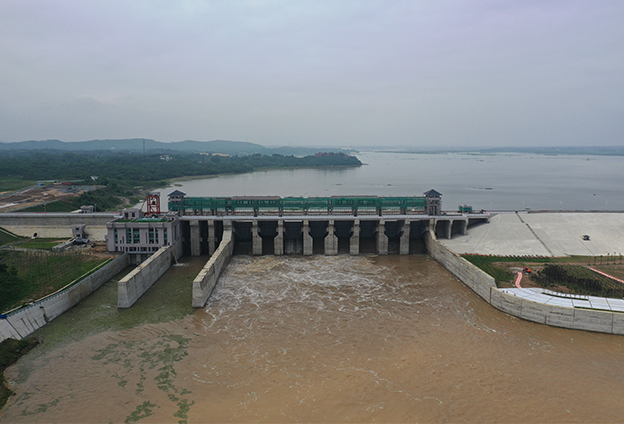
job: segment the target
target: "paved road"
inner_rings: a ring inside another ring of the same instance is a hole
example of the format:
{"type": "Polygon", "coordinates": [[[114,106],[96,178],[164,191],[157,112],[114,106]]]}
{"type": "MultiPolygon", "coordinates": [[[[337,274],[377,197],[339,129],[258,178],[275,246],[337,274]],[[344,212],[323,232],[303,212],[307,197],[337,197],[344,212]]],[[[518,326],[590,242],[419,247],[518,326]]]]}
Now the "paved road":
{"type": "Polygon", "coordinates": [[[468,253],[502,255],[556,256],[624,254],[624,213],[523,213],[521,214],[502,214],[493,216],[490,223],[478,224],[469,228],[467,235],[454,234],[451,240],[440,238],[441,242],[457,253],[468,253]],[[585,242],[582,238],[586,234],[590,236],[590,240],[585,242]]]}

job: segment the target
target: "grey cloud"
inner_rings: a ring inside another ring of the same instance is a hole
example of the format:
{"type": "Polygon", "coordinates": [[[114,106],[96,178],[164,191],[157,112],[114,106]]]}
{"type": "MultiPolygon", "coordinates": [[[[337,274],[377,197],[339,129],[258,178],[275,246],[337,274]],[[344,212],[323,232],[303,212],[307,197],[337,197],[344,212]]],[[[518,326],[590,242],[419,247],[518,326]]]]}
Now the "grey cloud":
{"type": "Polygon", "coordinates": [[[622,105],[624,61],[623,3],[616,1],[480,1],[392,2],[352,1],[279,2],[207,1],[156,2],[150,1],[21,1],[0,2],[0,140],[13,141],[36,138],[58,138],[70,141],[97,138],[149,137],[165,141],[188,139],[237,139],[269,144],[314,144],[367,146],[375,144],[428,145],[546,145],[621,144],[624,109],[622,105]]]}

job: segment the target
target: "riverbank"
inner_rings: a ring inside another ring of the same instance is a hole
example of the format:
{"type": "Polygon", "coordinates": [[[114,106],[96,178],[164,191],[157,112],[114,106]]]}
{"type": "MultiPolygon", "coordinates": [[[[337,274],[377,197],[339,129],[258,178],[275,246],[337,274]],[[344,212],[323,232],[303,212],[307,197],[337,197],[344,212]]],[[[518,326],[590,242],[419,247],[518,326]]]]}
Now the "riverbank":
{"type": "Polygon", "coordinates": [[[38,345],[39,341],[35,338],[30,338],[22,340],[7,339],[0,342],[0,409],[2,409],[10,396],[15,393],[6,384],[4,373],[5,369],[17,362],[19,358],[20,358],[38,345]]]}

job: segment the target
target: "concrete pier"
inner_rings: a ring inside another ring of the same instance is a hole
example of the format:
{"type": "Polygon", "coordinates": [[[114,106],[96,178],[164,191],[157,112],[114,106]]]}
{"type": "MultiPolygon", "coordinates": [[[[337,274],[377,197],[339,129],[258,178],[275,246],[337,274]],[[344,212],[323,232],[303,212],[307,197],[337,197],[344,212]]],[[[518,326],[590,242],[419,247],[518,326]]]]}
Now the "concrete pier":
{"type": "Polygon", "coordinates": [[[262,239],[259,234],[258,227],[258,221],[253,219],[252,224],[252,255],[256,256],[258,255],[262,255],[262,239]]]}
{"type": "Polygon", "coordinates": [[[191,256],[197,256],[201,255],[201,241],[200,224],[198,220],[190,221],[190,238],[191,256]]]}
{"type": "Polygon", "coordinates": [[[303,237],[303,255],[308,256],[313,254],[313,239],[311,235],[310,236],[310,231],[309,220],[304,220],[303,223],[302,235],[303,237]]]}
{"type": "Polygon", "coordinates": [[[400,238],[400,248],[399,255],[409,255],[410,239],[410,233],[411,227],[409,218],[404,221],[402,230],[402,234],[400,238]]]}
{"type": "Polygon", "coordinates": [[[378,223],[377,240],[377,251],[378,255],[388,255],[388,238],[385,232],[385,219],[380,219],[378,223]]]}
{"type": "MultiPolygon", "coordinates": [[[[368,215],[362,218],[339,214],[328,216],[310,214],[302,216],[291,215],[284,217],[258,215],[254,217],[244,215],[236,216],[205,216],[197,215],[180,217],[181,231],[185,236],[184,242],[185,252],[195,255],[209,253],[214,253],[213,247],[220,239],[224,226],[229,225],[234,227],[236,249],[237,254],[262,255],[306,255],[321,254],[330,255],[345,254],[358,255],[363,253],[384,255],[391,254],[407,254],[416,252],[414,239],[422,239],[422,228],[434,219],[436,232],[445,240],[449,231],[456,235],[467,227],[468,218],[464,216],[390,215],[382,217],[368,215]]],[[[489,216],[480,219],[488,220],[489,216]]]]}
{"type": "Polygon", "coordinates": [[[194,280],[193,283],[193,291],[192,306],[196,308],[204,307],[213,290],[217,283],[219,278],[229,262],[233,253],[234,245],[234,240],[231,228],[225,230],[220,245],[194,280]]]}
{"type": "Polygon", "coordinates": [[[208,221],[208,252],[211,256],[215,253],[216,247],[215,226],[214,221],[208,221]]]}
{"type": "Polygon", "coordinates": [[[328,233],[324,241],[325,255],[334,256],[338,254],[338,239],[336,235],[335,236],[334,220],[329,220],[328,227],[327,226],[328,233]]]}
{"type": "Polygon", "coordinates": [[[353,233],[350,239],[350,254],[355,256],[359,255],[360,247],[360,223],[359,219],[355,219],[353,225],[352,230],[353,228],[353,233]]]}
{"type": "Polygon", "coordinates": [[[274,243],[274,255],[276,256],[280,256],[284,255],[284,229],[283,220],[279,220],[278,222],[277,231],[277,235],[275,236],[274,243]]]}

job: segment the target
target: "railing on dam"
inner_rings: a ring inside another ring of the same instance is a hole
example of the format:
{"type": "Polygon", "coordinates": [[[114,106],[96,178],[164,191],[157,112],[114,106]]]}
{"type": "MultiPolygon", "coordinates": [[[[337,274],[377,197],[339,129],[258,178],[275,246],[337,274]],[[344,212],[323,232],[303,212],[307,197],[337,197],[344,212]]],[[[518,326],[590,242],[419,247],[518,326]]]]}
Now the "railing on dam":
{"type": "Polygon", "coordinates": [[[294,197],[262,196],[241,196],[237,197],[186,197],[179,201],[170,201],[168,205],[169,211],[175,211],[182,215],[219,215],[252,214],[256,216],[264,214],[283,216],[285,214],[326,214],[347,213],[356,216],[360,214],[381,215],[385,212],[404,214],[423,214],[427,203],[427,198],[422,196],[406,197],[349,196],[317,197],[294,197]]]}

